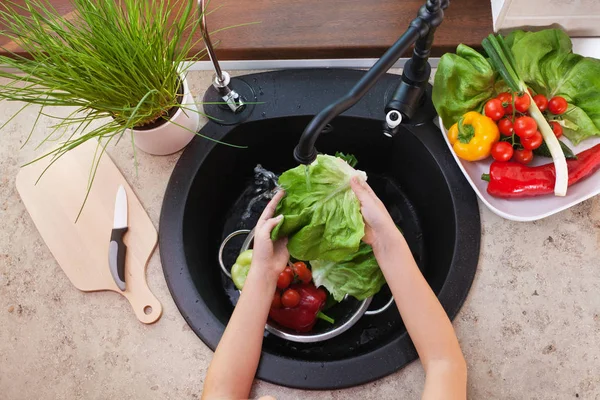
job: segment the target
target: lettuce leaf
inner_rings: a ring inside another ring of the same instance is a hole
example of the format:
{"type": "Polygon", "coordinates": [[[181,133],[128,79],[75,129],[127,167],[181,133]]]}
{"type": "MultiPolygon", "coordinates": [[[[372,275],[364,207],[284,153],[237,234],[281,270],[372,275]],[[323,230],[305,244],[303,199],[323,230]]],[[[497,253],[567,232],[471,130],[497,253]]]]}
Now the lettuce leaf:
{"type": "MultiPolygon", "coordinates": [[[[548,97],[563,96],[569,104],[567,112],[557,118],[563,120],[564,135],[576,144],[591,136],[600,136],[600,60],[573,54],[571,38],[560,29],[547,29],[536,32],[514,31],[506,37],[505,42],[511,49],[515,57],[517,71],[522,79],[537,93],[543,94],[548,97]]],[[[456,54],[445,54],[441,59],[435,76],[432,101],[446,128],[450,127],[464,114],[469,111],[481,112],[487,100],[508,89],[485,57],[470,47],[461,44],[457,48],[456,54]]]]}
{"type": "Polygon", "coordinates": [[[361,242],[358,252],[340,262],[317,260],[311,261],[312,273],[314,282],[317,287],[324,286],[332,295],[336,301],[341,301],[346,294],[353,296],[359,300],[363,300],[378,293],[381,288],[386,282],[373,253],[371,246],[361,242]]]}
{"type": "Polygon", "coordinates": [[[564,120],[564,134],[575,144],[591,136],[600,136],[600,60],[579,55],[572,53],[572,41],[567,34],[559,29],[548,29],[537,32],[514,31],[507,37],[506,42],[511,49],[515,57],[517,70],[525,82],[538,93],[543,94],[549,98],[556,96],[563,96],[569,104],[567,112],[560,117],[564,120]]]}
{"type": "Polygon", "coordinates": [[[285,189],[286,195],[279,203],[276,213],[285,216],[272,233],[272,238],[288,237],[288,249],[292,257],[301,260],[322,260],[339,262],[347,259],[358,251],[364,232],[364,225],[359,202],[350,186],[350,180],[354,175],[365,182],[367,178],[366,173],[353,168],[340,158],[327,155],[318,155],[316,161],[308,166],[302,165],[285,172],[279,177],[279,185],[285,189]]]}
{"type": "Polygon", "coordinates": [[[440,59],[434,81],[432,97],[433,103],[447,130],[466,113],[470,111],[477,111],[481,112],[486,101],[505,90],[506,86],[485,57],[472,48],[460,43],[455,54],[451,53],[444,54],[440,59]]]}

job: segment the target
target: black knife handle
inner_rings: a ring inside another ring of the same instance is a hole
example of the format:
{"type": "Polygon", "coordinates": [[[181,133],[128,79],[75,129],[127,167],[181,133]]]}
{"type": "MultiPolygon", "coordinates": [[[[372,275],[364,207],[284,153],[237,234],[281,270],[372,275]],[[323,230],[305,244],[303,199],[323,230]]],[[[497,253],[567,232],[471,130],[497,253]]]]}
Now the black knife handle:
{"type": "Polygon", "coordinates": [[[113,229],[111,235],[111,242],[116,242],[117,246],[117,253],[116,257],[117,265],[117,270],[120,280],[125,283],[125,259],[127,247],[123,242],[123,238],[124,234],[128,231],[127,227],[123,228],[113,229]]]}

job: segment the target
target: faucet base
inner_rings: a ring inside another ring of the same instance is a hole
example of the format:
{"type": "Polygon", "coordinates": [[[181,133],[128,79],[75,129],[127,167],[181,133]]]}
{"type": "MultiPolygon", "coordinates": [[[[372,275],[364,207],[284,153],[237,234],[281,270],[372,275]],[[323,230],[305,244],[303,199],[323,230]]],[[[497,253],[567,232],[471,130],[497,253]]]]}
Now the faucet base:
{"type": "Polygon", "coordinates": [[[202,101],[203,103],[204,113],[216,123],[222,125],[235,125],[243,122],[249,118],[253,111],[258,100],[256,94],[251,86],[241,78],[231,78],[228,87],[239,94],[244,104],[242,111],[234,113],[224,99],[221,93],[212,85],[208,88],[203,97],[202,101]]]}

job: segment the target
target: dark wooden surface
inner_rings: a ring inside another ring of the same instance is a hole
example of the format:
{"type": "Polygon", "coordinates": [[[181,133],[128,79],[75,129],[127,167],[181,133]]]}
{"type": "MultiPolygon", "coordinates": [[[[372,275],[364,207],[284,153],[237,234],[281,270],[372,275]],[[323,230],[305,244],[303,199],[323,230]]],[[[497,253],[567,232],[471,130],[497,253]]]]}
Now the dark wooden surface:
{"type": "MultiPolygon", "coordinates": [[[[356,58],[379,57],[406,29],[425,0],[210,0],[210,8],[221,7],[208,16],[209,29],[213,31],[220,28],[250,22],[260,22],[259,24],[229,29],[215,34],[213,41],[220,41],[217,52],[221,59],[296,59],[319,58],[356,58]]],[[[444,21],[437,32],[432,55],[437,56],[455,49],[460,42],[473,46],[479,46],[483,38],[493,31],[490,0],[452,0],[444,21]]],[[[68,14],[71,10],[70,0],[49,0],[61,14],[68,14]]],[[[0,37],[0,44],[18,52],[17,48],[4,37],[0,37]]]]}

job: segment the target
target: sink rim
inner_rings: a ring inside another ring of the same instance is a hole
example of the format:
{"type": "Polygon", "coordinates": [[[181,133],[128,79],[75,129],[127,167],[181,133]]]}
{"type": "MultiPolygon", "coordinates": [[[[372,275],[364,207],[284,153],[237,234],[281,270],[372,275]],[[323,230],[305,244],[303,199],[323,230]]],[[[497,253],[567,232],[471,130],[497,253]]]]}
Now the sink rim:
{"type": "MultiPolygon", "coordinates": [[[[183,221],[187,199],[198,171],[215,144],[196,137],[179,159],[169,182],[162,207],[160,221],[160,254],[166,281],[172,296],[180,312],[195,333],[214,351],[214,344],[218,342],[225,328],[203,301],[196,303],[201,297],[192,279],[183,248],[183,221]],[[184,180],[176,175],[176,171],[186,171],[190,179],[184,180]]],[[[325,362],[315,361],[300,361],[264,352],[257,372],[257,378],[285,386],[308,389],[337,389],[365,383],[393,373],[418,357],[407,332],[368,353],[345,359],[325,362]],[[370,366],[359,371],[354,367],[356,362],[370,366]],[[289,380],[289,376],[300,376],[299,380],[289,380]],[[325,375],[338,377],[333,379],[324,379],[325,375]],[[319,373],[326,366],[327,374],[319,373]],[[306,378],[301,379],[302,372],[306,378]]],[[[451,265],[438,297],[451,319],[455,317],[467,296],[476,272],[479,254],[481,232],[478,205],[475,195],[455,164],[441,137],[435,138],[425,132],[432,129],[433,122],[408,127],[424,145],[438,164],[449,186],[450,195],[454,205],[454,212],[458,221],[464,215],[470,215],[474,223],[467,226],[461,225],[460,235],[456,224],[457,233],[451,265]],[[447,154],[444,158],[434,154],[447,154]]],[[[220,139],[236,126],[222,126],[210,121],[200,132],[220,139]]],[[[303,74],[341,74],[354,81],[362,75],[363,71],[341,70],[306,70],[303,74]]],[[[372,114],[373,104],[362,107],[358,105],[346,112],[343,116],[376,119],[372,114]]],[[[249,81],[253,78],[271,75],[278,79],[287,76],[285,70],[266,73],[247,75],[241,78],[249,81]]],[[[274,114],[272,118],[306,115],[298,110],[283,110],[281,115],[274,114]]],[[[397,76],[388,75],[379,84],[396,82],[397,76]]],[[[248,121],[263,120],[255,110],[255,116],[248,121]]],[[[288,76],[293,75],[293,71],[287,71],[288,76]]]]}

